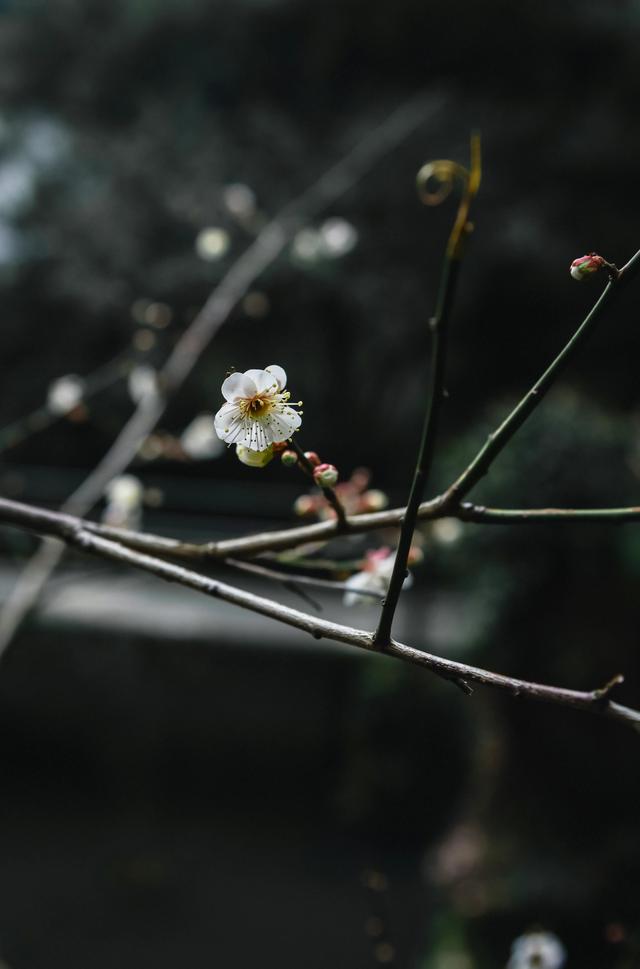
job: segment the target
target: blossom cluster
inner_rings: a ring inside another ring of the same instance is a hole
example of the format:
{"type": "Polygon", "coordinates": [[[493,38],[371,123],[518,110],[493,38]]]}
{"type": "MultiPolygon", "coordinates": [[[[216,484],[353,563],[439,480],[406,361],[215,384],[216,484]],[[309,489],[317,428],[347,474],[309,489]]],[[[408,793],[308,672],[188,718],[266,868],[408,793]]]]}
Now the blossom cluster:
{"type": "MultiPolygon", "coordinates": [[[[388,504],[388,498],[385,493],[377,489],[368,489],[371,475],[367,468],[356,468],[349,479],[335,485],[334,491],[347,516],[383,510],[388,504]]],[[[301,495],[294,504],[294,512],[301,517],[316,517],[322,520],[335,518],[335,511],[320,493],[301,495]]],[[[331,466],[319,465],[317,469],[331,466]]]]}

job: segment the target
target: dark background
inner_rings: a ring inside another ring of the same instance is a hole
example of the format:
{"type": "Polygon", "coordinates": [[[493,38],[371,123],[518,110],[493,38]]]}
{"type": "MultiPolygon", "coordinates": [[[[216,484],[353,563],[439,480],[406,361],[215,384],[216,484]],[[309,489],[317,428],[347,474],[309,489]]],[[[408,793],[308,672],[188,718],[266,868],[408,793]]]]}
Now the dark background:
{"type": "MultiPolygon", "coordinates": [[[[453,204],[427,210],[416,201],[415,174],[425,161],[445,156],[467,163],[469,130],[482,131],[484,173],[456,307],[448,374],[449,396],[432,490],[447,485],[567,339],[601,289],[599,280],[577,285],[568,276],[570,260],[593,249],[622,265],[637,249],[640,7],[636,2],[486,2],[206,0],[26,0],[0,5],[0,264],[3,427],[42,406],[51,380],[66,373],[88,374],[118,354],[157,367],[219,278],[252,238],[224,207],[225,186],[243,182],[256,193],[259,219],[273,215],[403,103],[422,94],[426,120],[318,218],[341,217],[357,229],[358,245],[341,259],[298,260],[290,247],[257,283],[264,315],[237,308],[162,421],[166,434],[177,435],[197,412],[217,410],[225,371],[280,363],[306,405],[302,440],[347,475],[364,464],[395,503],[406,498],[424,397],[430,315],[453,204]],[[223,260],[205,263],[193,249],[197,233],[209,225],[225,228],[232,244],[223,260]],[[172,322],[162,330],[139,323],[140,299],[170,306],[172,322]]],[[[557,932],[569,950],[569,969],[628,969],[639,964],[638,736],[619,724],[479,691],[469,700],[422,671],[310,645],[299,635],[72,557],[7,655],[0,674],[0,946],[10,969],[165,966],[368,967],[392,958],[402,969],[493,969],[506,963],[512,938],[535,925],[557,932]]],[[[638,526],[466,526],[455,542],[424,526],[425,558],[398,622],[413,644],[526,678],[589,689],[624,671],[620,700],[640,705],[638,526]]],[[[505,507],[636,504],[640,471],[637,295],[632,286],[473,496],[505,507]]],[[[133,471],[164,500],[144,513],[150,530],[204,539],[291,521],[291,502],[305,487],[280,465],[254,472],[226,453],[213,462],[138,461],[133,471]]],[[[104,453],[132,408],[123,380],[91,398],[82,420],[60,420],[41,434],[1,433],[0,490],[8,496],[57,506],[104,453]]],[[[3,532],[3,596],[33,541],[3,532]]],[[[335,598],[323,600],[325,614],[372,625],[375,613],[346,612],[335,598]]],[[[259,591],[299,603],[272,585],[259,591]]]]}

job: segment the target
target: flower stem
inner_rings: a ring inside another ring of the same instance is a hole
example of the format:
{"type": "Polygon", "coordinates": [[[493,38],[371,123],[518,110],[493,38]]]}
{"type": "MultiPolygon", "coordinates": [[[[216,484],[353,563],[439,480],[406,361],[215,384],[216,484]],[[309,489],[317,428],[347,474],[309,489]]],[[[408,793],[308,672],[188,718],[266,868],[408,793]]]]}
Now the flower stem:
{"type": "MultiPolygon", "coordinates": [[[[336,513],[339,530],[346,530],[347,526],[346,513],[333,488],[319,485],[317,485],[322,492],[324,496],[336,513]]],[[[316,483],[313,477],[314,467],[307,458],[295,439],[291,438],[289,442],[298,457],[300,465],[310,478],[316,483]]]]}

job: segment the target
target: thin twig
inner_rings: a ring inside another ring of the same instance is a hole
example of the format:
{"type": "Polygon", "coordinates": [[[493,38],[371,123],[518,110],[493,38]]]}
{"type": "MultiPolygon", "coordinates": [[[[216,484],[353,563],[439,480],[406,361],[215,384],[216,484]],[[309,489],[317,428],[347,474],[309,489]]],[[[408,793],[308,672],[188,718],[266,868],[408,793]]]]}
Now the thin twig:
{"type": "MultiPolygon", "coordinates": [[[[370,651],[375,651],[374,635],[370,632],[319,618],[229,585],[207,576],[134,550],[82,528],[72,516],[0,498],[0,521],[20,529],[57,537],[67,544],[100,558],[122,563],[214,598],[220,599],[301,630],[318,639],[327,639],[370,651]]],[[[471,683],[497,688],[517,697],[523,697],[591,712],[627,723],[640,732],[640,711],[619,704],[610,700],[610,692],[623,681],[620,676],[613,677],[602,687],[587,691],[578,691],[531,682],[499,674],[424,652],[392,640],[387,649],[388,654],[423,668],[468,690],[471,683]]]]}
{"type": "Polygon", "coordinates": [[[314,466],[305,455],[294,437],[288,442],[298,456],[299,462],[305,472],[319,489],[336,514],[338,531],[344,530],[346,523],[346,518],[345,511],[333,488],[316,483],[313,476],[314,466]]]}
{"type": "Polygon", "coordinates": [[[449,507],[455,507],[471,490],[487,472],[493,462],[545,396],[556,379],[566,367],[591,332],[604,309],[612,304],[624,287],[640,270],[640,251],[638,251],[620,271],[617,276],[611,276],[604,290],[584,320],[556,358],[498,428],[489,435],[485,444],[458,478],[445,493],[444,500],[449,507]]]}
{"type": "Polygon", "coordinates": [[[376,643],[379,649],[385,649],[390,640],[393,620],[407,571],[407,566],[420,506],[433,460],[440,415],[445,395],[445,369],[449,318],[453,302],[463,249],[463,240],[468,231],[470,206],[480,184],[480,151],[479,136],[471,138],[471,167],[446,250],[435,314],[430,321],[432,337],[432,350],[429,364],[428,395],[423,427],[412,484],[401,529],[389,587],[384,601],[376,635],[376,643]]]}
{"type": "MultiPolygon", "coordinates": [[[[352,587],[346,583],[317,577],[304,575],[296,572],[290,572],[279,570],[253,562],[248,562],[227,557],[224,562],[232,567],[270,580],[274,580],[290,586],[297,585],[306,585],[312,587],[325,589],[336,592],[353,592],[352,587]]],[[[358,595],[368,596],[379,601],[381,597],[380,593],[365,589],[358,590],[358,595]]]]}
{"type": "MultiPolygon", "coordinates": [[[[581,522],[602,523],[623,523],[640,521],[640,506],[586,509],[550,508],[524,509],[504,509],[489,507],[463,502],[452,514],[461,520],[482,524],[529,524],[550,522],[563,523],[581,522]]],[[[451,514],[444,507],[443,511],[445,515],[451,514]]]]}
{"type": "MultiPolygon", "coordinates": [[[[255,240],[233,264],[176,345],[159,374],[157,393],[146,395],[97,467],[63,505],[63,510],[75,515],[84,515],[101,498],[108,483],[125,470],[166,409],[169,398],[180,388],[215,335],[256,280],[278,257],[300,226],[352,188],[382,157],[400,144],[431,115],[435,115],[441,107],[442,99],[421,93],[403,104],[357,144],[344,158],[330,168],[308,189],[288,204],[260,231],[255,240]]],[[[0,614],[0,659],[23,620],[37,600],[41,590],[63,555],[64,546],[50,541],[42,544],[20,575],[0,614]]]]}

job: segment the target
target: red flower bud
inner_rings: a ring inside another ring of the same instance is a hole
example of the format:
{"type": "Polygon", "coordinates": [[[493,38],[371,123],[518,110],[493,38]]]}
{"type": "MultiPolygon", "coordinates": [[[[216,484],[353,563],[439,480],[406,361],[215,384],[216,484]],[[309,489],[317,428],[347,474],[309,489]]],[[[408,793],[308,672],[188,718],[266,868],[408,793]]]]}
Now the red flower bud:
{"type": "Polygon", "coordinates": [[[571,277],[579,281],[596,272],[606,264],[604,258],[594,253],[589,254],[578,258],[571,263],[570,269],[571,277]]]}
{"type": "Polygon", "coordinates": [[[303,453],[308,462],[315,467],[321,464],[320,459],[316,452],[309,451],[303,453]]]}

